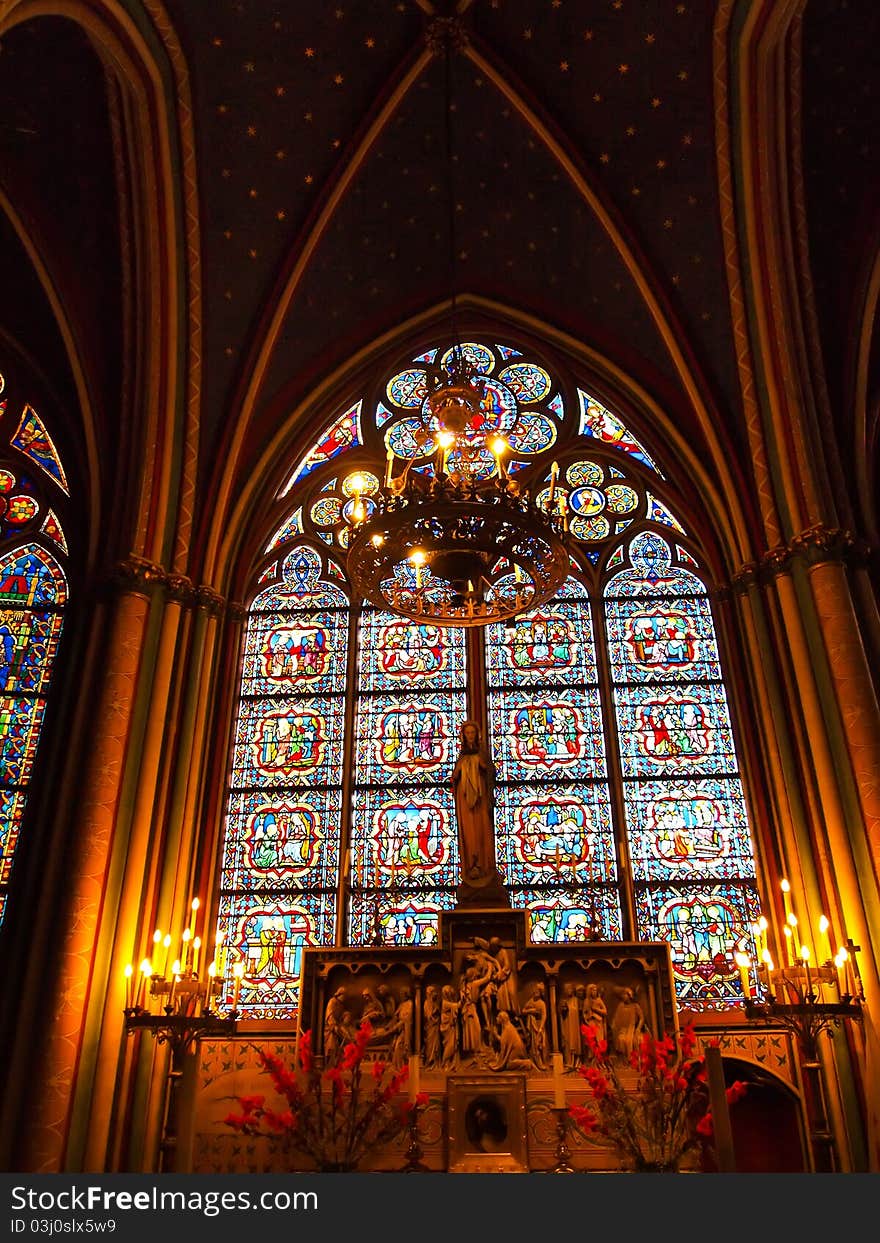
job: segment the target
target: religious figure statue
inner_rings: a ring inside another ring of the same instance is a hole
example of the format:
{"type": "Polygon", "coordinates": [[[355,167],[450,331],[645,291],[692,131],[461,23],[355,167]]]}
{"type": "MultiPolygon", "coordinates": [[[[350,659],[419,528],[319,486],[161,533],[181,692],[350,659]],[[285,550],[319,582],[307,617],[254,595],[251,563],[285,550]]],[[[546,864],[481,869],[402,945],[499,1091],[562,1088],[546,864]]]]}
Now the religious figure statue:
{"type": "Polygon", "coordinates": [[[400,993],[400,1002],[396,1010],[390,1032],[394,1036],[391,1052],[391,1062],[396,1070],[401,1069],[408,1061],[409,1057],[413,1050],[414,1006],[410,989],[404,986],[400,993]]]}
{"type": "Polygon", "coordinates": [[[583,1017],[582,1022],[586,1025],[591,1025],[595,1028],[597,1039],[601,1041],[607,1039],[607,1008],[598,984],[591,982],[587,986],[582,1008],[583,1017]]]}
{"type": "Polygon", "coordinates": [[[569,1069],[579,1067],[582,1056],[582,1040],[581,1031],[582,1013],[578,992],[583,992],[583,988],[578,989],[573,982],[567,982],[559,1004],[560,1032],[564,1066],[569,1069]]]}
{"type": "Polygon", "coordinates": [[[522,1008],[522,1015],[526,1022],[526,1031],[528,1042],[529,1053],[536,1067],[540,1070],[547,1070],[547,1004],[545,998],[545,988],[543,983],[537,983],[534,989],[532,995],[522,1008]]]}
{"type": "Polygon", "coordinates": [[[620,992],[620,999],[613,1013],[611,1021],[612,1045],[613,1052],[628,1060],[630,1055],[638,1046],[642,1033],[649,1029],[641,1007],[635,997],[634,989],[625,986],[620,992]]]}
{"type": "Polygon", "coordinates": [[[440,1016],[441,1005],[439,989],[437,985],[428,985],[425,990],[423,1009],[424,1035],[424,1063],[426,1068],[432,1068],[440,1065],[441,1057],[440,1016]]]}
{"type": "Polygon", "coordinates": [[[466,720],[462,726],[460,751],[452,775],[462,884],[459,891],[459,901],[478,901],[495,905],[509,905],[495,862],[494,835],[494,811],[492,793],[494,768],[482,745],[479,725],[474,720],[466,720]]]}
{"type": "Polygon", "coordinates": [[[483,971],[478,965],[470,965],[464,971],[460,985],[461,1053],[476,1057],[481,1051],[483,1039],[483,1027],[481,1021],[480,1004],[482,993],[492,976],[492,967],[487,965],[483,971]]]}
{"type": "Polygon", "coordinates": [[[325,1062],[329,1065],[335,1062],[345,1038],[343,1019],[345,1011],[345,991],[344,987],[338,987],[326,1004],[324,1017],[323,1032],[323,1053],[325,1062]]]}
{"type": "Polygon", "coordinates": [[[499,1011],[496,1025],[498,1048],[496,1056],[488,1062],[489,1069],[496,1071],[506,1070],[511,1071],[530,1071],[536,1068],[527,1051],[520,1034],[507,1011],[499,1011]]]}
{"type": "Polygon", "coordinates": [[[441,1046],[441,1065],[444,1070],[456,1069],[458,1064],[459,1039],[458,1034],[458,1019],[460,1003],[456,998],[454,989],[451,983],[443,986],[441,994],[440,1026],[441,1046]]]}
{"type": "Polygon", "coordinates": [[[477,936],[474,940],[475,951],[487,956],[492,969],[490,984],[486,991],[494,1000],[495,1014],[503,1010],[513,1014],[519,1011],[516,974],[512,954],[502,943],[499,937],[493,936],[488,939],[477,936]]]}

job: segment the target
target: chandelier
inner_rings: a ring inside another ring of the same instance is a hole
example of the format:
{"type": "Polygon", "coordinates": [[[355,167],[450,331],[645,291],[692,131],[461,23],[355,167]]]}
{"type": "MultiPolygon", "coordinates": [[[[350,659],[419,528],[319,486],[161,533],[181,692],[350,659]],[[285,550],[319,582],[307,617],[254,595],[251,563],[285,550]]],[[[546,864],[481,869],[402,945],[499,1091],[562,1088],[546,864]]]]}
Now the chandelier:
{"type": "Polygon", "coordinates": [[[526,487],[508,472],[504,459],[511,446],[487,411],[480,377],[460,347],[454,347],[443,364],[427,368],[428,391],[421,430],[415,437],[430,454],[429,464],[414,469],[412,458],[396,476],[394,455],[389,448],[383,485],[364,502],[362,480],[355,474],[348,481],[354,503],[350,511],[352,530],[347,562],[350,578],[361,595],[380,608],[417,621],[442,626],[472,627],[507,620],[552,598],[568,575],[571,560],[566,545],[567,512],[564,495],[556,492],[556,463],[541,506],[532,499],[526,487]]]}
{"type": "Polygon", "coordinates": [[[457,19],[435,19],[430,46],[444,55],[446,141],[453,346],[439,362],[426,368],[427,393],[414,439],[428,462],[415,467],[411,457],[395,476],[395,455],[389,447],[384,482],[365,499],[365,481],[357,473],[346,480],[353,504],[349,512],[352,527],[347,564],[349,576],[358,592],[377,607],[416,621],[441,626],[474,627],[507,620],[552,598],[568,575],[571,560],[566,546],[566,500],[556,489],[556,463],[540,506],[504,464],[510,445],[504,434],[503,417],[493,411],[482,377],[457,338],[455,308],[455,218],[451,146],[451,47],[462,38],[457,19]]]}

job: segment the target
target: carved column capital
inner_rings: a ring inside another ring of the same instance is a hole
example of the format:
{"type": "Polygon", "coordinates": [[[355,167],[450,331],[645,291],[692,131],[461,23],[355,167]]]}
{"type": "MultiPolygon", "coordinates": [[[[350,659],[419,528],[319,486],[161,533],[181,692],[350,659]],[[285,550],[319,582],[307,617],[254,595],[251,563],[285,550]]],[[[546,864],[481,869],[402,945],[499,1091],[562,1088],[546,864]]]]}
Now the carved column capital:
{"type": "Polygon", "coordinates": [[[226,611],[227,618],[231,621],[239,623],[244,621],[247,616],[247,609],[245,605],[239,602],[231,602],[227,602],[226,611]]]}
{"type": "Polygon", "coordinates": [[[194,602],[196,607],[205,610],[210,616],[219,617],[226,609],[227,603],[223,596],[204,584],[194,590],[194,602]]]}
{"type": "Polygon", "coordinates": [[[161,566],[148,560],[132,554],[115,565],[108,576],[110,584],[125,591],[149,595],[164,583],[165,573],[161,566]]]}
{"type": "Polygon", "coordinates": [[[170,574],[165,576],[165,587],[168,598],[187,606],[191,605],[194,601],[195,591],[192,581],[184,575],[170,574]]]}

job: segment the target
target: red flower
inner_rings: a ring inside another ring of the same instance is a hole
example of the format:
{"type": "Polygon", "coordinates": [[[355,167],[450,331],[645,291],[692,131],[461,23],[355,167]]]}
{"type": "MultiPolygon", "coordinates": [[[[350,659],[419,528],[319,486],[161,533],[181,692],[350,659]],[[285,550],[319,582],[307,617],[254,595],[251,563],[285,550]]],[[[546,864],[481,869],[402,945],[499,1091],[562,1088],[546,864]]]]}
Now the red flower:
{"type": "Polygon", "coordinates": [[[250,1125],[251,1119],[244,1115],[237,1115],[230,1113],[223,1119],[223,1123],[237,1130],[244,1130],[250,1125]]]}
{"type": "Polygon", "coordinates": [[[313,1056],[311,1044],[311,1029],[303,1032],[300,1038],[299,1060],[302,1070],[306,1073],[311,1071],[313,1064],[313,1056]]]}
{"type": "Polygon", "coordinates": [[[378,1082],[382,1080],[385,1074],[388,1065],[382,1061],[377,1061],[372,1064],[371,1071],[372,1077],[378,1082]]]}
{"type": "Polygon", "coordinates": [[[731,1086],[726,1089],[726,1096],[728,1103],[733,1104],[742,1098],[747,1093],[747,1085],[741,1081],[737,1080],[731,1086]]]}
{"type": "Polygon", "coordinates": [[[262,1108],[265,1098],[263,1095],[247,1096],[239,1097],[239,1103],[245,1116],[251,1115],[254,1111],[262,1108]]]}
{"type": "Polygon", "coordinates": [[[714,1131],[714,1125],[711,1112],[707,1112],[696,1124],[696,1130],[698,1134],[707,1138],[711,1138],[714,1131]]]}
{"type": "Polygon", "coordinates": [[[692,1023],[688,1023],[681,1032],[680,1041],[683,1058],[688,1059],[690,1058],[696,1047],[697,1040],[692,1023]]]}
{"type": "Polygon", "coordinates": [[[280,1134],[286,1131],[294,1130],[296,1126],[296,1120],[293,1114],[288,1110],[280,1113],[267,1109],[264,1114],[264,1119],[268,1127],[272,1130],[280,1134]]]}
{"type": "Polygon", "coordinates": [[[568,1110],[570,1116],[577,1126],[586,1134],[588,1134],[597,1129],[599,1125],[598,1121],[590,1109],[573,1103],[568,1110]]]}

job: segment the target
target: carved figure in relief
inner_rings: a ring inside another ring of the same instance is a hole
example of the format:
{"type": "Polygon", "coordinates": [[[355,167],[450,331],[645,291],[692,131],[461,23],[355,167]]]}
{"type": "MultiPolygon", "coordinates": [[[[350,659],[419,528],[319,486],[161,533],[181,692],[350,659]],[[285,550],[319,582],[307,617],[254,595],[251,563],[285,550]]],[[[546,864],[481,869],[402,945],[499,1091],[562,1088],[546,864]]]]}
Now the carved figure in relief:
{"type": "Polygon", "coordinates": [[[564,1067],[574,1068],[580,1065],[582,1054],[582,1040],[581,1031],[582,1013],[577,987],[573,982],[567,982],[564,987],[563,994],[559,1004],[560,1030],[564,1067]]]}
{"type": "Polygon", "coordinates": [[[400,1069],[407,1061],[413,1050],[414,1008],[411,992],[408,987],[402,987],[400,994],[400,1002],[396,1010],[391,1031],[394,1035],[394,1039],[391,1051],[391,1060],[395,1069],[400,1069]]]}
{"type": "Polygon", "coordinates": [[[620,999],[611,1017],[612,1051],[626,1059],[638,1046],[642,1033],[649,1030],[641,1007],[636,999],[634,990],[630,987],[624,987],[619,993],[620,999]]]}
{"type": "Polygon", "coordinates": [[[343,1019],[345,1012],[345,991],[344,987],[338,987],[328,1001],[325,1008],[323,1031],[323,1054],[327,1064],[335,1062],[345,1038],[344,1032],[343,1019]]]}
{"type": "Polygon", "coordinates": [[[544,983],[537,983],[531,996],[522,1009],[522,1014],[525,1019],[529,1053],[538,1070],[547,1070],[547,1007],[544,983]]]}
{"type": "Polygon", "coordinates": [[[591,1025],[596,1029],[597,1039],[601,1041],[607,1039],[607,1008],[599,985],[592,981],[586,988],[583,1004],[583,1023],[591,1025]]]}
{"type": "Polygon", "coordinates": [[[439,988],[435,985],[428,985],[425,990],[423,1009],[423,1016],[425,1036],[424,1041],[424,1060],[426,1068],[431,1068],[439,1065],[441,1060],[440,1014],[441,1005],[439,988]]]}
{"type": "Polygon", "coordinates": [[[441,996],[440,1028],[441,1044],[441,1065],[444,1070],[456,1069],[458,1062],[459,1043],[458,1038],[458,1020],[460,1005],[452,985],[443,985],[441,996]]]}
{"type": "Polygon", "coordinates": [[[514,1025],[508,1012],[503,1010],[498,1013],[496,1026],[498,1049],[496,1056],[487,1063],[491,1070],[527,1071],[536,1069],[519,1032],[514,1025]]]}

